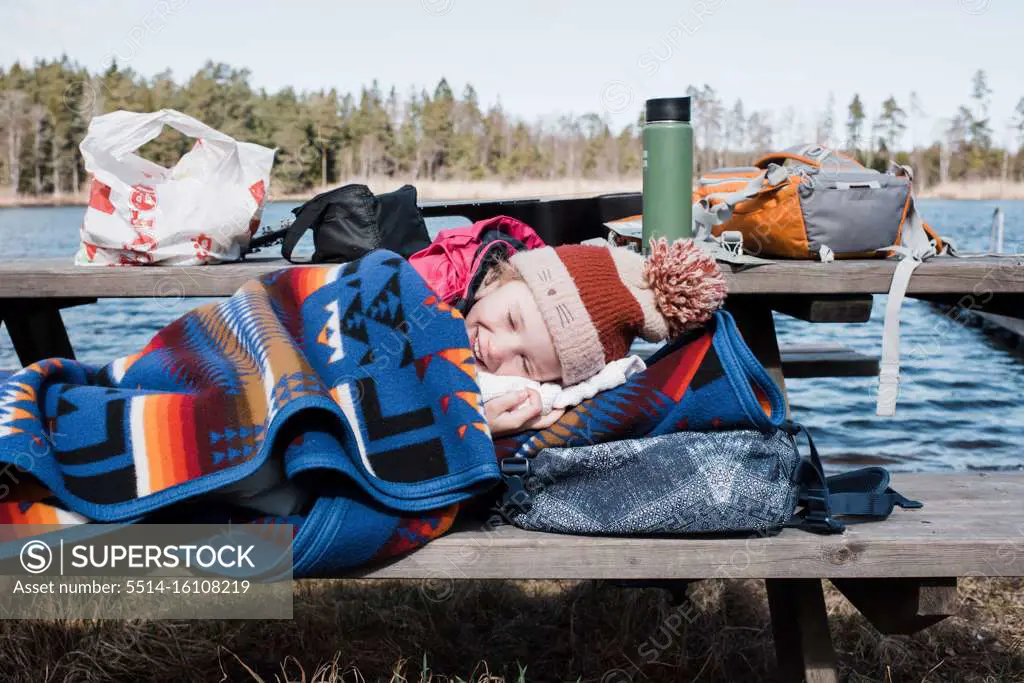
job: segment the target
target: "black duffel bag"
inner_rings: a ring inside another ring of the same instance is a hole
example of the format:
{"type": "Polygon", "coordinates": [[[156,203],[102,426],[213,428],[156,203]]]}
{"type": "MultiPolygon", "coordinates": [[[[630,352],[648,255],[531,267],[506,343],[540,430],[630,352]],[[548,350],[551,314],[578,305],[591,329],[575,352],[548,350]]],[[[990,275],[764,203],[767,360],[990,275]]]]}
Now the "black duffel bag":
{"type": "Polygon", "coordinates": [[[407,184],[392,192],[375,195],[365,185],[351,184],[320,194],[292,211],[297,217],[285,234],[282,249],[282,256],[291,262],[294,248],[308,228],[312,228],[314,244],[313,263],[353,261],[378,248],[385,248],[407,257],[429,245],[431,241],[417,202],[416,188],[407,184]]]}

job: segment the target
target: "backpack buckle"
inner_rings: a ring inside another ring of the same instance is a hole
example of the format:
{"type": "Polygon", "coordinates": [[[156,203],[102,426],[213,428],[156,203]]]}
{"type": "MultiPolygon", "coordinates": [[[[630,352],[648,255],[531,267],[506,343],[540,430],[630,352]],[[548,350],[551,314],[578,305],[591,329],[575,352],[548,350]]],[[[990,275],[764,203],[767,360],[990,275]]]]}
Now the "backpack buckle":
{"type": "Polygon", "coordinates": [[[808,530],[826,533],[842,533],[845,529],[845,524],[834,518],[828,505],[828,493],[820,491],[806,492],[803,498],[805,502],[805,509],[802,518],[803,524],[808,530]]]}
{"type": "Polygon", "coordinates": [[[530,464],[528,458],[521,456],[513,456],[501,460],[499,464],[500,470],[503,476],[525,476],[530,474],[530,464]]]}
{"type": "Polygon", "coordinates": [[[500,508],[502,515],[510,519],[515,512],[523,513],[529,511],[532,505],[530,492],[526,489],[524,477],[530,475],[530,462],[528,458],[521,456],[514,456],[500,460],[499,466],[505,485],[505,491],[501,499],[500,508]]]}
{"type": "Polygon", "coordinates": [[[810,511],[803,519],[807,529],[811,531],[819,531],[826,534],[841,533],[845,530],[845,524],[835,519],[828,514],[817,511],[810,511]]]}

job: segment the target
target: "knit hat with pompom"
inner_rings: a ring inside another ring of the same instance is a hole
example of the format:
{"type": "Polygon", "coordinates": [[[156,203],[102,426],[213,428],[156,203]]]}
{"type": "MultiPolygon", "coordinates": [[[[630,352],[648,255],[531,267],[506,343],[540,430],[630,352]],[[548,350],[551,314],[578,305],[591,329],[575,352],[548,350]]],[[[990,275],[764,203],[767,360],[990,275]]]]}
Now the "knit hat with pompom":
{"type": "Polygon", "coordinates": [[[726,296],[725,280],[714,259],[689,240],[677,240],[671,244],[662,238],[652,240],[647,258],[625,247],[574,245],[541,248],[517,253],[510,260],[523,277],[538,305],[553,340],[562,368],[562,384],[572,385],[590,378],[602,370],[607,363],[625,356],[637,335],[650,342],[661,341],[705,324],[726,296]]]}

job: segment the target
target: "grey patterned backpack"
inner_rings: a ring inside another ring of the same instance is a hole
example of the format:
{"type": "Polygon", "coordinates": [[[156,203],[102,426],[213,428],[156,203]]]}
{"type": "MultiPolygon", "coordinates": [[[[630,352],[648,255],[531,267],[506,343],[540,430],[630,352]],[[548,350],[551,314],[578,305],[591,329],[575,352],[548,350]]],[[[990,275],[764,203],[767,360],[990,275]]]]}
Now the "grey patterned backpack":
{"type": "Polygon", "coordinates": [[[825,478],[814,442],[802,426],[789,422],[769,435],[756,430],[690,431],[576,447],[542,449],[536,456],[505,458],[501,464],[507,487],[500,512],[512,523],[524,529],[577,534],[629,535],[763,532],[793,526],[824,533],[839,533],[845,526],[836,516],[885,519],[895,507],[920,508],[923,504],[908,499],[889,488],[889,472],[881,467],[864,468],[825,478]],[[806,458],[798,452],[794,435],[805,432],[811,452],[806,458]]]}

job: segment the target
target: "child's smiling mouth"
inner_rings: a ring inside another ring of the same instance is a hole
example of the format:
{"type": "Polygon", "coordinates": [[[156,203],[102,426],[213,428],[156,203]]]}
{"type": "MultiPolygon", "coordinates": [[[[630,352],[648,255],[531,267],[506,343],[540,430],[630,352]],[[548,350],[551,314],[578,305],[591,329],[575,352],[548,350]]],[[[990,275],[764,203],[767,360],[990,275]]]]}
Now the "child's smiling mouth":
{"type": "Polygon", "coordinates": [[[487,369],[487,365],[483,358],[480,345],[479,332],[478,332],[474,341],[472,348],[473,353],[478,363],[482,367],[486,370],[487,369]]]}
{"type": "Polygon", "coordinates": [[[481,326],[477,324],[471,336],[471,350],[478,365],[485,371],[489,371],[489,365],[486,357],[490,354],[485,355],[485,351],[481,339],[481,326]]]}

